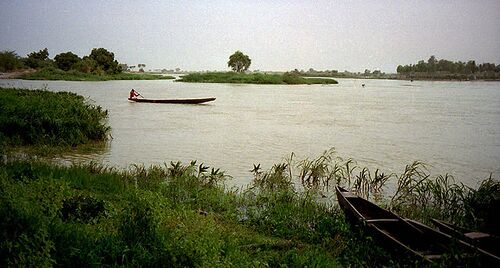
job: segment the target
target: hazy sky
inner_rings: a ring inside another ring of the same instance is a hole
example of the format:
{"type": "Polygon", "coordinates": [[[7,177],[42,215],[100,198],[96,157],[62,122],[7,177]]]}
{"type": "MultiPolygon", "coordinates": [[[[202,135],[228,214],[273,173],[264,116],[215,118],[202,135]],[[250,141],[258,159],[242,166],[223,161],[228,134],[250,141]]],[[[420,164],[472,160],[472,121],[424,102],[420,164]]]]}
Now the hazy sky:
{"type": "Polygon", "coordinates": [[[0,50],[15,50],[20,56],[47,47],[51,58],[62,52],[72,51],[80,56],[88,55],[93,47],[103,47],[113,52],[118,61],[132,65],[143,62],[147,68],[180,68],[186,70],[226,70],[229,55],[238,49],[251,57],[252,64],[250,69],[256,70],[327,69],[362,71],[366,68],[394,72],[397,65],[413,63],[433,55],[440,59],[460,60],[464,61],[475,59],[477,63],[488,62],[500,63],[500,0],[406,1],[260,1],[256,0],[226,1],[48,1],[17,1],[0,0],[0,50]]]}

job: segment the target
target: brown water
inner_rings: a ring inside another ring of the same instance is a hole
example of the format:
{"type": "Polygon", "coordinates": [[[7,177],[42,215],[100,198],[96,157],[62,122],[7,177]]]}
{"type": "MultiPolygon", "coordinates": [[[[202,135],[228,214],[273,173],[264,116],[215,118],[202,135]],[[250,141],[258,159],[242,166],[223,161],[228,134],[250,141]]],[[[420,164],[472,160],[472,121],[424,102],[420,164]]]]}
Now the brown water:
{"type": "Polygon", "coordinates": [[[472,186],[492,173],[497,179],[500,171],[500,82],[441,82],[339,79],[339,85],[257,85],[193,84],[168,81],[129,81],[83,82],[0,80],[0,87],[46,88],[55,91],[65,90],[81,94],[109,111],[113,138],[106,150],[98,154],[66,156],[70,160],[95,160],[111,165],[125,168],[134,163],[155,164],[179,160],[185,162],[194,159],[225,170],[234,177],[232,185],[246,185],[252,176],[249,171],[254,163],[261,163],[266,169],[294,151],[299,158],[317,156],[333,146],[341,156],[356,159],[359,165],[380,168],[386,172],[402,172],[405,165],[419,159],[428,164],[433,175],[451,173],[456,179],[472,186]],[[217,101],[204,105],[183,105],[132,103],[126,100],[130,88],[134,88],[148,98],[182,98],[217,97],[217,101]]]}

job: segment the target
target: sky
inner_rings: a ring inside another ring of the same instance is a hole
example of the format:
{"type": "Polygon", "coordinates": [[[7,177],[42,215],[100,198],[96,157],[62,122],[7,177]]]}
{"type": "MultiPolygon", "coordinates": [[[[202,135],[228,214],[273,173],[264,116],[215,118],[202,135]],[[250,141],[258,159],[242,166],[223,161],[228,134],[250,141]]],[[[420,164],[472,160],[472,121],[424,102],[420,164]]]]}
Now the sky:
{"type": "Polygon", "coordinates": [[[367,69],[393,73],[399,64],[408,64],[427,59],[433,54],[439,59],[468,61],[474,59],[476,63],[491,62],[500,65],[500,0],[447,0],[391,1],[387,0],[341,1],[261,1],[257,0],[211,1],[186,0],[182,1],[58,1],[46,0],[42,1],[0,0],[0,50],[15,51],[20,57],[47,47],[51,58],[60,53],[70,51],[82,57],[89,54],[92,48],[103,47],[113,52],[118,61],[129,65],[146,64],[146,69],[180,68],[188,71],[227,70],[228,57],[238,49],[252,59],[250,70],[279,71],[298,69],[332,70],[361,72],[367,69]]]}

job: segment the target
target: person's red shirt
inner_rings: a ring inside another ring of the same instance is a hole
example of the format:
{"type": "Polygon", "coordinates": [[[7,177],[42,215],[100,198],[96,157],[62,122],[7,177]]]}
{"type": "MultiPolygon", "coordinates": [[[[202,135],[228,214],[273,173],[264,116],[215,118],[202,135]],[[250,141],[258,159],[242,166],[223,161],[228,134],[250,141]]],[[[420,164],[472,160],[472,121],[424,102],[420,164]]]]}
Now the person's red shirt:
{"type": "Polygon", "coordinates": [[[133,88],[130,92],[129,98],[134,98],[140,95],[138,94],[133,88]]]}

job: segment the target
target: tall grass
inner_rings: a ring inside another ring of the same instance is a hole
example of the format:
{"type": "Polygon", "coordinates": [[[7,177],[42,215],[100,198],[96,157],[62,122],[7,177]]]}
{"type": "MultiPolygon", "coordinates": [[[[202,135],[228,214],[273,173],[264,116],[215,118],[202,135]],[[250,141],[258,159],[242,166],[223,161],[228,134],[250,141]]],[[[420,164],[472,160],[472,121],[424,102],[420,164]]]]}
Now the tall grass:
{"type": "Polygon", "coordinates": [[[231,83],[254,84],[337,84],[338,82],[332,79],[310,78],[305,78],[291,73],[279,74],[250,73],[250,74],[230,72],[211,72],[207,73],[193,73],[183,76],[175,81],[183,82],[206,83],[231,83]]]}
{"type": "Polygon", "coordinates": [[[99,106],[88,104],[82,96],[67,92],[51,92],[44,90],[35,90],[8,88],[1,88],[0,93],[0,137],[4,144],[11,145],[51,145],[74,146],[91,142],[106,141],[110,128],[104,125],[108,113],[99,106]]]}
{"type": "Polygon", "coordinates": [[[282,189],[289,188],[316,194],[320,198],[329,196],[327,192],[331,193],[336,185],[347,187],[361,196],[378,202],[402,216],[428,222],[432,218],[442,219],[469,228],[494,233],[499,233],[493,226],[500,221],[499,216],[492,211],[500,209],[500,182],[490,177],[485,179],[477,190],[460,183],[456,183],[454,178],[450,174],[440,175],[433,177],[428,172],[424,163],[417,161],[405,167],[403,172],[399,175],[392,173],[387,174],[377,169],[373,172],[368,167],[359,167],[354,160],[340,158],[334,149],[330,149],[318,157],[313,159],[308,158],[296,161],[293,154],[280,164],[275,164],[269,171],[263,172],[260,165],[254,165],[254,187],[274,189],[282,189]],[[395,189],[388,189],[387,185],[390,181],[395,185],[395,189]]]}

